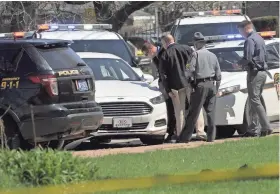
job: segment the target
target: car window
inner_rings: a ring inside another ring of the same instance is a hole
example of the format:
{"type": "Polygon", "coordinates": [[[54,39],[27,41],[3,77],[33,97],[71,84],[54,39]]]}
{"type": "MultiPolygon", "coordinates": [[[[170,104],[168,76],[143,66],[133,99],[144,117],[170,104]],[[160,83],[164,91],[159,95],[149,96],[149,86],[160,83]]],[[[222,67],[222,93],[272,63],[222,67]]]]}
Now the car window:
{"type": "Polygon", "coordinates": [[[91,52],[108,53],[113,54],[121,58],[126,61],[130,64],[132,63],[132,54],[124,41],[119,39],[120,40],[74,40],[74,42],[70,47],[76,52],[91,52]]]}
{"type": "Polygon", "coordinates": [[[267,56],[267,60],[268,68],[270,69],[279,68],[279,43],[272,43],[274,44],[270,44],[266,46],[267,56]],[[278,47],[278,52],[277,50],[278,47]]]}
{"type": "Polygon", "coordinates": [[[37,71],[37,69],[36,65],[27,53],[24,51],[18,65],[17,72],[18,72],[22,75],[27,75],[25,74],[33,73],[37,71]]]}
{"type": "Polygon", "coordinates": [[[84,63],[84,62],[71,48],[63,46],[59,47],[50,48],[41,46],[42,47],[37,47],[37,48],[39,52],[47,62],[54,70],[61,69],[65,69],[74,68],[78,66],[76,65],[80,63],[84,63]]]}
{"type": "Polygon", "coordinates": [[[122,75],[124,79],[129,79],[129,77],[122,69],[121,71],[122,75]]]}
{"type": "Polygon", "coordinates": [[[209,51],[210,51],[216,55],[218,59],[220,65],[221,71],[231,72],[242,71],[243,71],[241,66],[238,65],[238,62],[242,59],[243,55],[243,48],[241,47],[234,47],[230,48],[225,48],[213,49],[209,49],[209,51]]]}
{"type": "Polygon", "coordinates": [[[7,49],[3,50],[0,50],[0,68],[1,74],[5,74],[13,72],[16,72],[18,66],[18,61],[16,61],[20,59],[20,53],[24,52],[23,51],[22,49],[7,49]]]}
{"type": "Polygon", "coordinates": [[[96,80],[110,80],[131,81],[139,81],[141,80],[139,76],[135,73],[131,67],[123,61],[118,59],[98,58],[83,58],[83,59],[88,65],[92,70],[96,80]]]}

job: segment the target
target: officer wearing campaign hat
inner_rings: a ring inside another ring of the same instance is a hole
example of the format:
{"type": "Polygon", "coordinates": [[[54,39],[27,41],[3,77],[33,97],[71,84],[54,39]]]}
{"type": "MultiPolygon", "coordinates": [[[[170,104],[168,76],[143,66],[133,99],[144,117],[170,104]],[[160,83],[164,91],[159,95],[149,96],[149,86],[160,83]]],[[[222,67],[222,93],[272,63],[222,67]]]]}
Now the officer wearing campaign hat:
{"type": "Polygon", "coordinates": [[[191,139],[195,126],[199,116],[200,110],[204,107],[207,117],[208,124],[207,131],[207,141],[210,142],[214,141],[216,134],[215,116],[216,98],[217,92],[220,84],[221,78],[221,73],[219,63],[216,55],[212,53],[205,48],[205,44],[206,44],[204,36],[199,32],[194,33],[194,46],[196,50],[193,54],[190,64],[190,69],[192,81],[191,82],[192,88],[193,90],[190,99],[190,106],[189,113],[186,119],[186,124],[181,133],[178,139],[178,142],[183,143],[188,143],[191,139]]]}

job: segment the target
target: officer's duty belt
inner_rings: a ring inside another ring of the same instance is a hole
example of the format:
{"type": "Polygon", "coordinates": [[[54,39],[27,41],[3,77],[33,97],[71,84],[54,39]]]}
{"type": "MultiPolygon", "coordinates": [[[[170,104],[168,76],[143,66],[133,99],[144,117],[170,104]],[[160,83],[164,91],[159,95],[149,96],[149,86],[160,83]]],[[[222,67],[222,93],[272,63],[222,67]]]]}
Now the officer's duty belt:
{"type": "Polygon", "coordinates": [[[205,78],[197,79],[196,80],[197,83],[202,82],[210,81],[214,81],[214,77],[209,77],[205,78]]]}

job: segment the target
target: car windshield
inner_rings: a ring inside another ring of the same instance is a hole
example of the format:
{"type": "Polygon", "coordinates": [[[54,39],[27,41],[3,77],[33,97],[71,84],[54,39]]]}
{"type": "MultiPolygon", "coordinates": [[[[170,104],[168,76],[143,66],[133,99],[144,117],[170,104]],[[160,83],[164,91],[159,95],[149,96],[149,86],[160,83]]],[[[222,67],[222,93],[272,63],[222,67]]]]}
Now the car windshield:
{"type": "Polygon", "coordinates": [[[195,32],[200,32],[205,36],[225,35],[230,34],[239,34],[239,32],[236,26],[237,26],[238,23],[236,22],[232,22],[228,23],[218,23],[202,24],[182,25],[180,25],[175,27],[176,31],[175,38],[176,42],[180,43],[181,44],[187,44],[193,41],[192,40],[192,39],[195,32]]]}
{"type": "Polygon", "coordinates": [[[74,42],[70,47],[76,52],[92,52],[105,53],[109,53],[117,56],[128,62],[131,66],[132,62],[132,57],[128,47],[126,47],[125,42],[119,39],[120,40],[74,40],[74,42]]]}
{"type": "Polygon", "coordinates": [[[140,77],[135,73],[131,67],[123,61],[118,59],[100,58],[83,58],[84,61],[90,66],[92,70],[96,80],[110,80],[131,81],[141,81],[140,77]]]}
{"type": "Polygon", "coordinates": [[[209,51],[210,51],[216,55],[218,59],[220,65],[221,71],[228,72],[230,72],[243,71],[241,66],[238,65],[238,62],[242,59],[243,55],[243,48],[241,47],[234,47],[230,48],[225,48],[213,49],[209,49],[209,51]]]}

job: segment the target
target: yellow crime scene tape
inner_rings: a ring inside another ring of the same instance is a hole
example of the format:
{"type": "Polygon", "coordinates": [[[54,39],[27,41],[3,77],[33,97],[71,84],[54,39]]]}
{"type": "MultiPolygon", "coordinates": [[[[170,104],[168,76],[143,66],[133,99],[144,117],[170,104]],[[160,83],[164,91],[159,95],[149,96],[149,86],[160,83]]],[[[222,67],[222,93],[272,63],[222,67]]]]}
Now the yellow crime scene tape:
{"type": "Polygon", "coordinates": [[[0,194],[71,194],[90,193],[106,191],[114,191],[130,189],[139,189],[150,188],[156,186],[164,186],[172,184],[193,183],[213,182],[218,181],[246,180],[254,179],[267,178],[279,178],[279,169],[280,165],[279,164],[271,164],[265,165],[261,167],[255,168],[243,168],[236,170],[224,170],[216,171],[206,170],[196,174],[168,175],[157,176],[127,179],[114,179],[100,180],[94,181],[75,184],[50,186],[31,188],[16,189],[8,191],[0,191],[0,194]]]}

